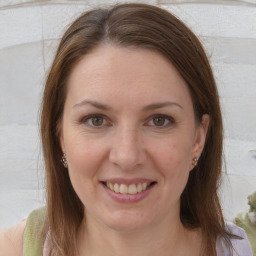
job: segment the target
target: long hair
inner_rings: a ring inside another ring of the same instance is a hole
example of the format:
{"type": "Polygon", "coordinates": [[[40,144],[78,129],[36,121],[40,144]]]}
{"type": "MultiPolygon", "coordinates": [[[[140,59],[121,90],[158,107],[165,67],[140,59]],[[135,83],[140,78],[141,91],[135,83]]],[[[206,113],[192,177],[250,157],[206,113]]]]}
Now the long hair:
{"type": "Polygon", "coordinates": [[[183,22],[165,10],[154,6],[142,4],[121,4],[110,8],[99,8],[84,13],[72,23],[61,39],[58,49],[46,81],[42,104],[41,123],[41,135],[46,172],[47,184],[47,202],[48,224],[51,231],[52,241],[57,255],[68,256],[75,254],[77,232],[84,216],[83,205],[72,187],[67,170],[63,167],[60,160],[62,155],[59,140],[59,135],[67,89],[67,81],[72,70],[81,58],[101,44],[110,43],[114,45],[127,47],[134,46],[153,50],[164,56],[173,64],[185,81],[189,89],[197,122],[201,121],[202,115],[206,113],[210,115],[210,121],[205,146],[197,166],[190,173],[188,182],[181,196],[180,218],[184,226],[191,229],[202,228],[204,251],[210,256],[216,256],[216,240],[218,236],[223,237],[231,247],[229,240],[229,234],[225,230],[223,216],[217,192],[220,182],[222,165],[223,129],[218,93],[212,71],[207,57],[199,40],[183,22]]]}

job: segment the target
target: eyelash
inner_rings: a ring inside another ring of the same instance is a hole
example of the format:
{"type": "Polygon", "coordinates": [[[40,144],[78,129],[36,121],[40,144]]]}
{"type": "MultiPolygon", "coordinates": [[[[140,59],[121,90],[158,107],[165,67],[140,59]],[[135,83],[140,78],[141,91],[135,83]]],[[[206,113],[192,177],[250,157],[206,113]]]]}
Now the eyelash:
{"type": "Polygon", "coordinates": [[[164,121],[165,125],[163,126],[158,126],[154,125],[156,126],[153,125],[153,126],[161,129],[161,128],[163,129],[171,125],[172,124],[176,123],[175,122],[174,118],[170,116],[162,114],[156,114],[150,117],[150,121],[153,121],[155,117],[156,118],[163,118],[165,119],[165,123],[164,121]],[[168,121],[168,123],[166,126],[166,121],[168,121]]]}
{"type": "MultiPolygon", "coordinates": [[[[163,126],[159,126],[153,125],[151,125],[160,129],[162,129],[166,128],[172,124],[175,124],[175,119],[170,116],[162,114],[155,114],[149,117],[149,122],[154,120],[154,118],[164,118],[165,120],[166,121],[164,122],[165,124],[167,119],[168,123],[169,124],[163,126]]],[[[81,119],[80,123],[83,124],[85,124],[89,121],[94,118],[103,118],[103,122],[106,122],[106,116],[102,114],[91,114],[81,119]]],[[[106,123],[100,126],[95,126],[91,124],[87,125],[95,129],[99,129],[104,127],[106,124],[106,123]]],[[[107,126],[109,126],[108,124],[107,126]]]]}
{"type": "MultiPolygon", "coordinates": [[[[89,121],[94,118],[103,118],[106,123],[106,119],[105,121],[106,117],[104,115],[100,114],[92,114],[90,115],[89,115],[81,119],[80,123],[85,124],[89,121]]],[[[105,125],[101,126],[87,125],[93,128],[99,129],[103,127],[105,125]]]]}

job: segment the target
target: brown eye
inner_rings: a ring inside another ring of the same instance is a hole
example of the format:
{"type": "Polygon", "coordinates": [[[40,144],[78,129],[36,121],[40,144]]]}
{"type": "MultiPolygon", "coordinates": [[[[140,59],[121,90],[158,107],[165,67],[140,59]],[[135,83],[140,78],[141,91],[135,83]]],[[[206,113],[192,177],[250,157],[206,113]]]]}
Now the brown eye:
{"type": "Polygon", "coordinates": [[[156,117],[152,119],[154,120],[153,121],[154,125],[159,126],[163,126],[165,124],[166,118],[162,117],[156,117]]]}
{"type": "Polygon", "coordinates": [[[103,124],[104,120],[102,117],[98,116],[91,118],[91,122],[93,126],[101,126],[103,124]]]}
{"type": "Polygon", "coordinates": [[[149,120],[149,125],[154,127],[165,128],[169,127],[170,125],[175,123],[175,120],[170,116],[161,114],[157,114],[157,115],[152,116],[150,122],[149,120]]]}
{"type": "Polygon", "coordinates": [[[99,114],[94,114],[87,116],[82,119],[81,122],[83,124],[89,127],[94,128],[102,128],[107,125],[107,122],[104,116],[99,114]]]}

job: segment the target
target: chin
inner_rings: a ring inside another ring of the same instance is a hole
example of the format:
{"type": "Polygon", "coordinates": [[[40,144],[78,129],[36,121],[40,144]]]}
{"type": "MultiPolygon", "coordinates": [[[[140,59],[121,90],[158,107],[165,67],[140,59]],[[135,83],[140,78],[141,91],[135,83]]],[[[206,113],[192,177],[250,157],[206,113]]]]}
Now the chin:
{"type": "Polygon", "coordinates": [[[128,212],[126,211],[126,212],[121,214],[120,212],[117,214],[112,214],[112,216],[105,221],[105,225],[106,225],[113,230],[121,232],[126,232],[133,231],[145,228],[146,227],[149,225],[150,221],[147,221],[147,218],[142,214],[137,212],[133,213],[128,212]]]}

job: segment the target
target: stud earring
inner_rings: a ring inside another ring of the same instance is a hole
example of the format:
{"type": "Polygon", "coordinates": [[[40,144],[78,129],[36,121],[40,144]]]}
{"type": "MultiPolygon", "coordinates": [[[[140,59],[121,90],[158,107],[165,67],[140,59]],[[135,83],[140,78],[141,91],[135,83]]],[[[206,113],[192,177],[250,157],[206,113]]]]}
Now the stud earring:
{"type": "Polygon", "coordinates": [[[67,168],[68,168],[68,163],[66,158],[66,154],[64,153],[61,159],[61,161],[64,167],[67,168]]]}
{"type": "Polygon", "coordinates": [[[192,160],[192,165],[195,167],[196,166],[198,162],[198,158],[196,157],[195,156],[192,160]]]}

